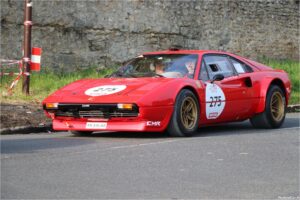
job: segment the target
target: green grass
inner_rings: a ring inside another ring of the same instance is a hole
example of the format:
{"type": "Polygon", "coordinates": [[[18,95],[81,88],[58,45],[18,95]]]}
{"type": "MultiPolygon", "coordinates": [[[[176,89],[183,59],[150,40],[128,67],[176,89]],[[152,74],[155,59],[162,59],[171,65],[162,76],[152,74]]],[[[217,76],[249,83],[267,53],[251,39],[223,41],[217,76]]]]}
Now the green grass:
{"type": "Polygon", "coordinates": [[[12,94],[8,94],[7,90],[15,77],[3,76],[0,83],[1,85],[0,89],[1,95],[1,102],[8,103],[6,102],[15,103],[35,102],[39,103],[47,96],[56,90],[67,84],[79,79],[86,78],[100,78],[106,75],[111,73],[114,69],[99,70],[96,68],[89,68],[87,69],[79,70],[75,72],[67,73],[62,73],[46,72],[46,71],[38,73],[37,72],[33,72],[30,77],[30,94],[29,96],[22,94],[22,80],[19,81],[16,87],[12,90],[12,94]]]}
{"type": "Polygon", "coordinates": [[[300,65],[299,61],[287,60],[277,60],[264,58],[260,60],[260,62],[275,69],[281,69],[285,70],[288,74],[292,84],[292,91],[291,98],[289,104],[299,104],[300,102],[300,65]]]}
{"type": "MultiPolygon", "coordinates": [[[[30,103],[34,102],[39,103],[47,96],[51,93],[65,85],[79,79],[86,78],[99,78],[111,73],[115,68],[100,70],[94,67],[86,69],[78,70],[76,72],[66,73],[56,73],[47,71],[43,71],[39,73],[32,73],[30,81],[30,96],[27,96],[22,93],[22,80],[20,80],[16,87],[13,89],[13,93],[10,96],[7,92],[7,89],[11,83],[14,77],[2,76],[0,82],[1,102],[20,103],[30,103]]],[[[300,82],[299,84],[300,76],[299,71],[300,67],[299,61],[283,60],[275,60],[263,58],[260,62],[268,66],[278,69],[283,69],[288,73],[292,83],[292,94],[290,104],[300,104],[300,82]]]]}

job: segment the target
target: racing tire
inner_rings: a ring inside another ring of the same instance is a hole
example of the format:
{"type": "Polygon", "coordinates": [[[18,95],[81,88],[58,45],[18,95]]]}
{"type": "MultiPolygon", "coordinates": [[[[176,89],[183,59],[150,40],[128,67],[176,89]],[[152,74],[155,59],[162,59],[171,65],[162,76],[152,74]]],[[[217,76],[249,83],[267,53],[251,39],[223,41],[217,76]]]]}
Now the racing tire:
{"type": "Polygon", "coordinates": [[[264,112],[261,113],[251,118],[250,119],[251,124],[256,128],[263,128],[267,129],[272,128],[279,128],[282,124],[284,121],[286,113],[286,101],[285,96],[282,90],[279,86],[275,85],[271,85],[267,93],[266,100],[265,108],[264,112]]]}
{"type": "Polygon", "coordinates": [[[192,136],[198,128],[199,120],[199,104],[197,99],[193,92],[187,89],[184,89],[180,91],[180,92],[177,96],[176,101],[174,107],[173,115],[172,116],[168,126],[167,131],[170,136],[177,137],[181,137],[192,136]]]}
{"type": "Polygon", "coordinates": [[[71,133],[75,136],[83,137],[84,136],[89,136],[94,132],[90,131],[68,131],[71,133]]]}

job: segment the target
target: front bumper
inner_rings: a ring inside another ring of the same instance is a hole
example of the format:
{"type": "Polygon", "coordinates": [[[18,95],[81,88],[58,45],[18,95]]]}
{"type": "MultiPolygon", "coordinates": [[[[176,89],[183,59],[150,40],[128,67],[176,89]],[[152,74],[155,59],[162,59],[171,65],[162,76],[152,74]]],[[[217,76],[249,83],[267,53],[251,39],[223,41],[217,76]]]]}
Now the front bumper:
{"type": "Polygon", "coordinates": [[[93,118],[83,118],[61,117],[55,117],[53,120],[53,130],[62,130],[66,131],[70,130],[79,131],[131,131],[142,132],[146,131],[153,132],[162,132],[167,128],[168,124],[173,112],[173,106],[163,106],[159,107],[141,107],[140,110],[139,116],[135,117],[125,118],[113,118],[109,119],[93,118]],[[88,123],[105,125],[100,127],[91,127],[86,124],[88,123]]]}

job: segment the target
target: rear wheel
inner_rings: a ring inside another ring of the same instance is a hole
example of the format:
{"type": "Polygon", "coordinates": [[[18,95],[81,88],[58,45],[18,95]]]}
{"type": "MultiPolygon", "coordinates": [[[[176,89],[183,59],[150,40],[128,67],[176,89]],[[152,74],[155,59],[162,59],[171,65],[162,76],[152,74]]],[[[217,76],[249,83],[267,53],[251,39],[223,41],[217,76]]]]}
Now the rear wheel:
{"type": "Polygon", "coordinates": [[[76,136],[89,136],[94,132],[90,131],[71,131],[69,132],[76,136]]]}
{"type": "Polygon", "coordinates": [[[199,118],[199,108],[198,101],[193,92],[189,91],[191,90],[183,89],[179,94],[176,99],[173,114],[168,127],[168,131],[169,135],[177,137],[192,136],[197,129],[198,128],[199,118]]]}
{"type": "Polygon", "coordinates": [[[271,85],[268,91],[266,99],[265,111],[251,118],[250,120],[253,126],[257,128],[279,128],[282,124],[284,122],[286,111],[286,100],[283,92],[281,88],[276,85],[271,85]]]}

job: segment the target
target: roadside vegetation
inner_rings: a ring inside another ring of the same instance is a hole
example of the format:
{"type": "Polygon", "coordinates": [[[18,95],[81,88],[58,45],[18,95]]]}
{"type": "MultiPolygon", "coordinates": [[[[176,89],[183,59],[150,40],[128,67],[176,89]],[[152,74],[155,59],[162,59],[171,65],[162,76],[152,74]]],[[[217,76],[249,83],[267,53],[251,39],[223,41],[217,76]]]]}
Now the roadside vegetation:
{"type": "MultiPolygon", "coordinates": [[[[65,85],[79,79],[86,78],[100,78],[111,73],[114,68],[100,70],[95,67],[85,69],[76,71],[77,72],[63,73],[55,73],[50,71],[34,72],[32,73],[30,81],[30,96],[22,95],[22,80],[20,80],[16,87],[13,89],[12,94],[8,94],[7,90],[15,77],[5,76],[0,77],[1,78],[0,85],[1,98],[1,102],[6,103],[39,103],[47,96],[51,93],[65,85]]],[[[276,69],[283,69],[288,73],[290,78],[292,82],[292,94],[290,104],[300,104],[300,75],[299,71],[300,67],[300,63],[298,61],[286,60],[278,60],[262,58],[260,62],[272,67],[276,69]]]]}
{"type": "Polygon", "coordinates": [[[57,73],[50,71],[32,72],[30,78],[30,94],[29,96],[22,94],[22,79],[20,79],[16,87],[13,89],[11,94],[8,93],[8,89],[10,85],[16,76],[12,77],[8,76],[2,76],[0,81],[1,87],[0,85],[1,97],[1,102],[6,103],[30,103],[34,102],[39,103],[46,97],[58,89],[76,80],[87,78],[100,78],[112,73],[113,69],[109,69],[99,70],[95,67],[85,68],[87,69],[77,70],[76,72],[62,73],[57,73]]]}
{"type": "Polygon", "coordinates": [[[292,84],[292,92],[289,104],[299,104],[300,102],[300,63],[299,61],[287,60],[277,60],[264,58],[260,60],[260,62],[275,69],[281,69],[285,70],[288,74],[292,84]]]}

